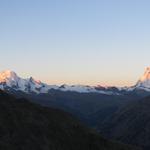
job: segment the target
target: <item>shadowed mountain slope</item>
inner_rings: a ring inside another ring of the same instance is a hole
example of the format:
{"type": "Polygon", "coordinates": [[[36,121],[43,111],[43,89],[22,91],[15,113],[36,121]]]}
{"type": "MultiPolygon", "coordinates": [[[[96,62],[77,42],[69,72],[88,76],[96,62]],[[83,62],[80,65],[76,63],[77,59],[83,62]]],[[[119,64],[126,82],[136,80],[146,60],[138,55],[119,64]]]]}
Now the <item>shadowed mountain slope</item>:
{"type": "Polygon", "coordinates": [[[132,150],[136,149],[125,145],[112,142],[104,139],[98,134],[94,131],[87,128],[82,125],[75,119],[70,115],[62,111],[54,109],[42,107],[38,105],[31,103],[24,99],[19,99],[17,100],[13,97],[1,91],[0,92],[0,149],[5,150],[64,150],[132,150]]]}
{"type": "Polygon", "coordinates": [[[118,140],[125,143],[134,145],[142,147],[146,150],[149,150],[150,148],[150,97],[147,97],[130,104],[124,108],[114,114],[113,116],[106,120],[104,122],[101,126],[100,124],[100,129],[103,135],[112,139],[118,140]]]}

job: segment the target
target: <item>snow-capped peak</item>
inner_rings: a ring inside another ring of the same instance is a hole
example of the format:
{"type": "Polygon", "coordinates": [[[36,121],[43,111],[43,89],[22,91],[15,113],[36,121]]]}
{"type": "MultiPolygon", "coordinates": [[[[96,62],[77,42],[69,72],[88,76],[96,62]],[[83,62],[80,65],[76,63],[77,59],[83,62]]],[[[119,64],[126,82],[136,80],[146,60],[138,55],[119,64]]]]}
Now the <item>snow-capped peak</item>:
{"type": "Polygon", "coordinates": [[[16,73],[12,71],[8,70],[0,72],[0,83],[3,82],[7,82],[7,80],[14,80],[18,79],[18,77],[16,73]]]}
{"type": "Polygon", "coordinates": [[[32,77],[25,79],[24,79],[20,77],[13,71],[8,70],[1,72],[0,73],[0,89],[20,91],[28,93],[48,93],[51,89],[62,91],[69,91],[83,93],[98,93],[110,95],[119,94],[123,91],[132,91],[137,89],[144,90],[150,92],[150,67],[147,67],[145,72],[141,78],[140,78],[135,86],[122,88],[105,86],[94,86],[76,85],[64,85],[60,86],[54,85],[50,85],[43,83],[39,80],[36,80],[32,77]]]}
{"type": "Polygon", "coordinates": [[[146,90],[146,91],[150,91],[150,67],[147,67],[142,77],[140,78],[135,86],[135,88],[146,90]]]}
{"type": "Polygon", "coordinates": [[[143,76],[141,77],[139,81],[144,82],[142,81],[150,80],[150,67],[147,67],[145,72],[143,76]]]}
{"type": "Polygon", "coordinates": [[[113,92],[105,90],[107,89],[105,88],[101,88],[101,89],[94,86],[75,85],[64,85],[60,86],[52,85],[48,85],[38,80],[36,80],[32,77],[25,79],[22,78],[18,76],[15,72],[8,70],[6,71],[0,72],[0,89],[7,90],[12,91],[10,90],[20,91],[28,93],[47,93],[52,89],[62,91],[70,91],[82,93],[93,93],[110,94],[108,95],[114,94],[113,92]]]}

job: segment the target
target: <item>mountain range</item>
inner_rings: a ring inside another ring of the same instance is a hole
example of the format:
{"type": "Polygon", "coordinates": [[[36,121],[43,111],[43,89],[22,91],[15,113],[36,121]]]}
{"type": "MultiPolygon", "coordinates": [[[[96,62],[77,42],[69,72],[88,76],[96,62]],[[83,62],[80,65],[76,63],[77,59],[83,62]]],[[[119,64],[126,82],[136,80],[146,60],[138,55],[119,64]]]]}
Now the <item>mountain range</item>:
{"type": "Polygon", "coordinates": [[[40,104],[40,105],[52,108],[59,109],[72,114],[73,116],[78,118],[81,122],[87,126],[94,128],[98,131],[104,136],[108,138],[118,140],[127,144],[130,144],[141,147],[145,150],[149,150],[150,147],[149,134],[150,129],[149,124],[149,107],[150,85],[150,67],[148,67],[143,75],[139,79],[135,85],[130,87],[112,87],[94,86],[74,85],[70,86],[65,84],[60,86],[54,85],[49,85],[38,80],[36,80],[32,77],[25,79],[18,76],[15,72],[7,70],[0,73],[0,89],[14,96],[19,99],[22,98],[28,99],[31,102],[40,104]]]}
{"type": "Polygon", "coordinates": [[[75,85],[71,85],[71,86],[65,84],[60,86],[54,85],[49,85],[45,83],[43,83],[39,80],[35,80],[33,77],[27,78],[29,79],[24,79],[18,76],[15,72],[8,70],[4,71],[0,73],[0,89],[7,90],[12,90],[24,92],[29,94],[30,93],[34,93],[38,94],[43,93],[49,93],[53,88],[53,90],[66,91],[70,91],[82,93],[97,93],[111,95],[115,95],[133,91],[140,90],[146,91],[150,92],[150,67],[148,67],[143,75],[134,86],[128,87],[114,87],[94,86],[75,85]]]}
{"type": "Polygon", "coordinates": [[[84,123],[89,125],[90,127],[99,128],[100,123],[102,123],[106,118],[126,105],[131,102],[144,97],[150,95],[150,67],[148,67],[145,72],[143,76],[139,78],[139,79],[135,85],[130,87],[112,87],[94,86],[74,85],[70,86],[65,84],[60,86],[54,85],[49,85],[38,80],[36,80],[32,77],[25,79],[18,76],[15,72],[8,70],[0,73],[0,89],[12,94],[16,97],[20,98],[23,97],[47,107],[52,107],[64,110],[74,115],[80,119],[84,123]]]}

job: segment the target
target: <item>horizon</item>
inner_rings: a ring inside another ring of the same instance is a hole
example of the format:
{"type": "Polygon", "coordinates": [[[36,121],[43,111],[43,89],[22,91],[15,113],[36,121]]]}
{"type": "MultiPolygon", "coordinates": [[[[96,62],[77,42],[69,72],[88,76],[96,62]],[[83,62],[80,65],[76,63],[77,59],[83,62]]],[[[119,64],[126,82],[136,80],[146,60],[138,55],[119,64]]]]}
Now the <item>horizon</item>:
{"type": "Polygon", "coordinates": [[[121,1],[117,0],[111,1],[98,0],[90,1],[83,0],[71,1],[66,0],[64,1],[52,1],[46,0],[42,1],[38,0],[30,0],[23,1],[16,0],[12,1],[6,1],[0,2],[0,16],[1,20],[0,29],[1,34],[0,37],[1,44],[0,45],[1,52],[0,59],[0,70],[13,70],[22,77],[32,76],[37,79],[49,84],[55,84],[59,85],[64,84],[101,85],[114,86],[129,86],[134,85],[142,74],[144,69],[149,65],[150,47],[149,43],[150,35],[150,22],[149,18],[150,10],[149,8],[150,2],[146,0],[142,1],[133,0],[121,1]]]}
{"type": "Polygon", "coordinates": [[[120,86],[114,85],[98,84],[93,85],[83,84],[78,83],[80,84],[75,83],[73,84],[63,83],[59,84],[55,83],[51,84],[53,83],[48,83],[36,78],[34,78],[35,77],[31,75],[29,76],[24,77],[26,76],[23,77],[19,75],[21,74],[18,74],[18,73],[14,71],[9,69],[7,70],[0,71],[0,75],[1,73],[3,77],[4,76],[3,73],[7,76],[4,77],[10,76],[11,73],[15,74],[19,77],[23,79],[27,79],[32,78],[36,81],[39,82],[45,83],[49,85],[57,85],[59,86],[64,85],[68,85],[70,86],[75,85],[92,86],[96,86],[111,87],[131,87],[133,86],[140,80],[143,82],[146,78],[149,79],[150,74],[149,76],[150,67],[146,67],[145,69],[145,73],[144,71],[143,75],[140,76],[135,83],[132,84],[134,85],[128,85],[130,86],[124,85],[120,86]]]}

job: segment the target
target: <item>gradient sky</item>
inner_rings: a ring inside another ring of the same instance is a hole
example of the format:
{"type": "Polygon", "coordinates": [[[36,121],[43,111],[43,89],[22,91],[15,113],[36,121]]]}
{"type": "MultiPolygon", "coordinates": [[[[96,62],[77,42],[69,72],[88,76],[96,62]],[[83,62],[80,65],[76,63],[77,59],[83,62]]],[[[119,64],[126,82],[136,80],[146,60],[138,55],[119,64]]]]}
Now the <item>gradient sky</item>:
{"type": "Polygon", "coordinates": [[[98,84],[111,85],[117,85],[121,86],[134,84],[143,73],[145,67],[150,66],[150,8],[150,0],[0,0],[0,70],[4,70],[8,69],[13,70],[23,77],[33,76],[34,77],[50,84],[87,84],[94,85],[98,84]]]}

